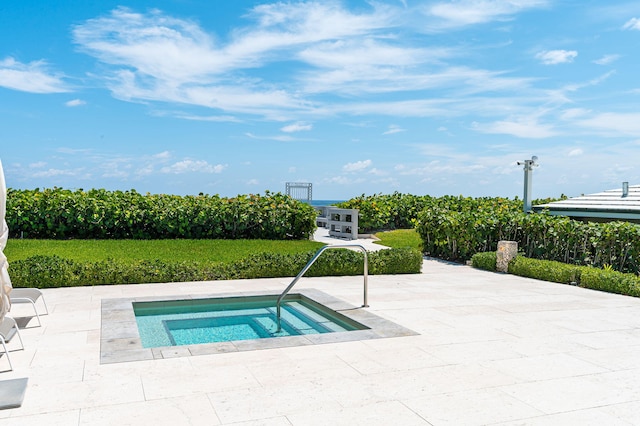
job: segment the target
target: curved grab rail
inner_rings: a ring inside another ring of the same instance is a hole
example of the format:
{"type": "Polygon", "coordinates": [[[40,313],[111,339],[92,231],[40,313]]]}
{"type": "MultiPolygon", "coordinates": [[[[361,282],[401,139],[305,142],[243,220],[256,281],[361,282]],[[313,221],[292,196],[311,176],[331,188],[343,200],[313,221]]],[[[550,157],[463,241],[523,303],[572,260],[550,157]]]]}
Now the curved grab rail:
{"type": "Polygon", "coordinates": [[[297,282],[317,260],[323,252],[329,249],[350,248],[359,248],[364,254],[364,269],[363,273],[364,281],[364,298],[362,307],[369,307],[368,302],[368,262],[367,251],[362,245],[354,244],[345,244],[341,245],[337,245],[325,246],[318,250],[312,258],[298,274],[289,285],[281,294],[278,298],[276,303],[277,317],[277,332],[281,332],[281,301],[297,282]]]}

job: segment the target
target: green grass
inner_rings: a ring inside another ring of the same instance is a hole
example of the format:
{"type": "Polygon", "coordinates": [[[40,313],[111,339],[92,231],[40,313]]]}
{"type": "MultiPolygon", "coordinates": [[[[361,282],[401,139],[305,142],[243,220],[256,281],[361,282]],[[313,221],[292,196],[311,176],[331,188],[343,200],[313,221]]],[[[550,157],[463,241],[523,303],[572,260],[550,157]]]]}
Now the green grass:
{"type": "MultiPolygon", "coordinates": [[[[232,263],[258,253],[293,254],[297,253],[314,252],[325,244],[307,240],[290,240],[286,241],[272,240],[132,240],[49,240],[27,239],[9,239],[5,252],[9,262],[22,260],[39,255],[50,256],[55,255],[65,259],[81,262],[97,262],[109,259],[116,259],[123,263],[132,263],[143,260],[153,261],[158,260],[166,262],[198,261],[204,263],[232,263]]],[[[421,248],[421,240],[416,230],[397,230],[375,234],[380,239],[379,244],[394,248],[421,248]]]]}
{"type": "Polygon", "coordinates": [[[375,234],[375,236],[381,240],[375,243],[394,248],[414,248],[420,251],[422,250],[422,242],[418,232],[414,229],[400,229],[402,230],[386,231],[375,234]]]}
{"type": "Polygon", "coordinates": [[[274,240],[51,240],[9,239],[5,252],[9,262],[20,260],[37,255],[56,255],[63,258],[84,262],[92,262],[110,259],[118,259],[122,261],[154,260],[171,261],[185,261],[196,260],[207,263],[212,262],[230,263],[247,257],[252,254],[263,252],[290,254],[317,250],[325,244],[307,240],[284,241],[274,240]]]}

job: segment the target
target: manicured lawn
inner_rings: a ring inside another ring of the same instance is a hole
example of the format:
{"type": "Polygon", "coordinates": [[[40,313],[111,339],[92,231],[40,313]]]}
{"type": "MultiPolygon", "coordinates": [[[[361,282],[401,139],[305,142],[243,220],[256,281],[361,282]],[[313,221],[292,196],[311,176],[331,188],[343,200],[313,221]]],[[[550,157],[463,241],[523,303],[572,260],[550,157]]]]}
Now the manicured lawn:
{"type": "MultiPolygon", "coordinates": [[[[230,263],[247,257],[253,254],[264,252],[286,254],[315,251],[325,244],[307,240],[278,241],[263,240],[66,240],[9,239],[5,252],[9,262],[25,259],[34,255],[56,256],[82,262],[92,262],[110,259],[117,259],[123,262],[144,260],[181,261],[195,260],[206,263],[230,263]]],[[[380,239],[379,244],[395,248],[411,247],[420,249],[421,245],[420,237],[415,230],[396,230],[375,234],[380,239]]]]}
{"type": "Polygon", "coordinates": [[[419,235],[415,229],[400,229],[402,230],[386,231],[375,234],[375,236],[381,240],[375,243],[394,248],[404,248],[408,247],[420,250],[422,249],[422,242],[419,235]]]}
{"type": "Polygon", "coordinates": [[[85,262],[90,262],[108,259],[118,259],[122,261],[149,260],[178,261],[197,260],[203,262],[218,262],[229,263],[246,257],[251,254],[263,252],[270,252],[286,254],[319,250],[324,244],[307,240],[282,241],[262,240],[49,240],[9,239],[5,252],[9,262],[20,260],[36,255],[56,255],[63,258],[85,262]]]}

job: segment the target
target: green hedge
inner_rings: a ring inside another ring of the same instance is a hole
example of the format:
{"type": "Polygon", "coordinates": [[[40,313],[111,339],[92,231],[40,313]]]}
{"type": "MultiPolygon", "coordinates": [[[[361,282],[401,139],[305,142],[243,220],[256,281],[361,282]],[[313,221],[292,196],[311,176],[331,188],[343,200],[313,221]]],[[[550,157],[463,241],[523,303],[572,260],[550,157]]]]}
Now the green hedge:
{"type": "Polygon", "coordinates": [[[7,198],[7,221],[12,237],[51,239],[171,239],[175,238],[192,239],[307,239],[315,229],[315,208],[279,193],[273,194],[268,192],[264,195],[242,195],[232,198],[225,198],[214,195],[187,196],[140,194],[134,190],[112,192],[101,189],[71,191],[59,188],[39,190],[9,190],[7,198]]]}
{"type": "Polygon", "coordinates": [[[517,256],[508,264],[508,272],[512,274],[542,280],[567,284],[580,282],[581,273],[587,268],[579,266],[567,264],[555,261],[543,261],[536,259],[527,258],[522,256],[517,256]]]}
{"type": "MultiPolygon", "coordinates": [[[[173,262],[159,261],[140,261],[126,263],[110,260],[95,262],[78,262],[56,256],[35,256],[11,263],[10,273],[14,287],[34,287],[45,288],[116,284],[174,282],[279,277],[293,277],[305,266],[315,252],[298,254],[259,253],[230,264],[218,263],[205,263],[194,261],[173,262]]],[[[369,274],[398,274],[419,273],[422,265],[422,256],[419,251],[410,249],[388,249],[368,253],[369,274]]],[[[324,253],[304,276],[323,276],[362,275],[364,258],[362,253],[349,250],[332,250],[324,253]]]]}
{"type": "Polygon", "coordinates": [[[338,205],[340,208],[359,209],[359,227],[360,233],[368,233],[383,230],[405,229],[413,228],[413,222],[417,217],[418,213],[437,199],[428,195],[422,196],[418,196],[396,192],[390,195],[377,194],[373,195],[362,195],[351,199],[338,205]]]}
{"type": "MultiPolygon", "coordinates": [[[[360,195],[338,205],[343,208],[354,208],[359,210],[359,227],[362,232],[370,232],[384,230],[405,229],[414,228],[422,211],[434,209],[443,209],[447,211],[464,211],[475,208],[480,201],[486,209],[490,203],[502,210],[522,211],[523,202],[517,199],[511,200],[504,198],[480,198],[476,199],[460,196],[451,196],[433,197],[428,195],[420,196],[396,192],[389,195],[378,194],[372,195],[360,195]]],[[[552,200],[535,200],[536,203],[548,202],[552,200]]]]}
{"type": "Polygon", "coordinates": [[[481,252],[473,255],[471,259],[471,266],[476,268],[485,270],[490,271],[496,271],[497,265],[497,256],[496,252],[481,252]]]}
{"type": "Polygon", "coordinates": [[[627,295],[631,296],[640,297],[640,278],[634,274],[622,273],[615,271],[592,268],[587,268],[582,273],[580,281],[580,286],[586,288],[627,295]]]}
{"type": "MultiPolygon", "coordinates": [[[[602,269],[593,267],[572,265],[559,262],[527,258],[522,256],[518,256],[509,263],[508,272],[515,275],[553,282],[578,285],[585,288],[637,297],[640,297],[640,277],[631,273],[622,273],[609,269],[602,269]]],[[[492,252],[476,253],[472,258],[472,266],[482,270],[496,271],[496,253],[492,252]]]]}
{"type": "Polygon", "coordinates": [[[629,222],[617,222],[597,223],[572,220],[566,217],[554,216],[545,213],[525,214],[518,210],[513,203],[502,199],[460,199],[449,205],[434,205],[419,213],[416,228],[422,239],[425,255],[456,261],[468,261],[475,253],[495,251],[500,240],[516,241],[521,252],[527,257],[602,268],[607,265],[621,272],[640,272],[640,226],[629,222]]]}

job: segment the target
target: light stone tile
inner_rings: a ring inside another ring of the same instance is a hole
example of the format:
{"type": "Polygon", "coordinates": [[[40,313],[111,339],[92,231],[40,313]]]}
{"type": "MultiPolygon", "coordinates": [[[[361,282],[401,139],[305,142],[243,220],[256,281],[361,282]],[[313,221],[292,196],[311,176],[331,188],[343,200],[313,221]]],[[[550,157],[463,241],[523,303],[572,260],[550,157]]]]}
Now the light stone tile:
{"type": "Polygon", "coordinates": [[[322,388],[311,382],[297,382],[293,383],[283,383],[278,386],[260,387],[252,389],[243,389],[209,393],[208,396],[219,418],[223,424],[229,423],[253,421],[298,413],[307,411],[311,408],[321,411],[339,410],[342,405],[324,392],[322,388]]]}
{"type": "Polygon", "coordinates": [[[350,377],[342,379],[328,378],[314,381],[326,396],[338,401],[343,408],[356,407],[383,402],[437,395],[442,394],[429,381],[429,375],[423,371],[408,370],[406,371],[371,374],[360,377],[350,377]]]}
{"type": "Polygon", "coordinates": [[[610,405],[600,408],[600,411],[604,412],[627,423],[631,425],[636,425],[640,424],[640,401],[635,401],[627,403],[610,405]]]}
{"type": "Polygon", "coordinates": [[[549,426],[568,425],[591,426],[630,426],[635,423],[629,423],[613,415],[608,414],[601,409],[589,409],[562,413],[528,418],[515,421],[502,422],[494,424],[493,426],[549,426]]]}
{"type": "Polygon", "coordinates": [[[550,336],[575,334],[575,330],[564,326],[559,325],[555,322],[539,321],[532,322],[530,319],[517,317],[516,315],[512,315],[509,319],[509,321],[505,321],[502,326],[498,326],[497,328],[504,332],[516,337],[523,338],[527,338],[546,337],[550,336]]]}
{"type": "MultiPolygon", "coordinates": [[[[220,418],[214,421],[274,425],[311,422],[316,418],[359,419],[363,412],[376,411],[381,422],[395,425],[393,415],[404,414],[398,402],[440,400],[444,418],[456,419],[455,396],[471,413],[484,395],[501,400],[497,390],[508,393],[507,406],[517,400],[544,413],[515,419],[511,410],[497,411],[490,416],[481,413],[478,419],[508,424],[588,424],[590,417],[604,424],[639,424],[640,374],[638,350],[640,335],[640,299],[482,271],[445,262],[424,260],[424,274],[369,277],[369,308],[357,311],[390,320],[422,335],[208,354],[206,345],[186,347],[193,356],[153,360],[152,350],[129,350],[129,338],[121,340],[123,351],[116,358],[103,355],[101,364],[98,344],[105,343],[100,327],[103,306],[109,306],[106,299],[257,294],[266,291],[277,294],[292,280],[278,279],[44,289],[51,315],[41,317],[43,326],[21,330],[26,350],[11,353],[15,371],[2,373],[0,379],[30,377],[23,407],[0,411],[0,424],[78,424],[80,413],[95,412],[95,422],[113,418],[119,421],[119,409],[134,410],[156,423],[154,415],[167,400],[166,417],[173,419],[176,412],[193,409],[190,401],[202,401],[205,394],[220,418]],[[589,364],[600,370],[606,373],[590,372],[589,364]],[[582,376],[553,378],[574,373],[582,376]]],[[[295,291],[307,290],[340,299],[341,306],[359,306],[362,302],[362,281],[353,277],[304,278],[295,291]]],[[[131,315],[115,312],[119,302],[114,302],[113,318],[131,315]]]]}
{"type": "Polygon", "coordinates": [[[169,367],[159,368],[141,375],[142,382],[146,399],[149,400],[178,397],[210,392],[243,388],[253,389],[260,386],[247,367],[239,365],[234,366],[226,366],[204,370],[197,370],[190,368],[179,370],[169,367]]]}
{"type": "Polygon", "coordinates": [[[292,423],[284,416],[276,416],[278,417],[264,418],[257,420],[253,420],[238,422],[234,422],[232,426],[292,426],[292,423]]]}
{"type": "Polygon", "coordinates": [[[134,321],[121,321],[119,322],[112,322],[103,324],[102,329],[102,336],[101,336],[103,340],[110,339],[138,338],[140,337],[136,322],[134,321]]]}
{"type": "Polygon", "coordinates": [[[477,327],[458,328],[452,327],[423,330],[418,329],[416,330],[434,345],[442,345],[460,343],[464,343],[494,341],[499,341],[513,338],[513,336],[503,331],[491,328],[477,327]]]}
{"type": "Polygon", "coordinates": [[[628,369],[595,375],[591,375],[587,376],[592,382],[605,388],[614,389],[613,393],[621,396],[623,402],[635,402],[640,401],[640,379],[640,368],[636,368],[634,369],[628,369]]]}
{"type": "Polygon", "coordinates": [[[514,351],[526,357],[532,357],[549,354],[562,353],[570,353],[588,349],[587,347],[573,341],[572,335],[555,335],[545,336],[541,335],[536,337],[528,338],[521,338],[502,341],[506,344],[514,351]]]}
{"type": "Polygon", "coordinates": [[[482,362],[481,365],[497,370],[514,377],[522,381],[535,381],[546,380],[565,377],[578,376],[608,372],[609,370],[571,356],[566,354],[552,354],[533,357],[516,358],[482,362]]]}
{"type": "Polygon", "coordinates": [[[181,346],[177,346],[179,347],[173,347],[165,349],[163,349],[160,351],[162,358],[173,358],[180,357],[188,356],[192,355],[188,348],[181,346]]]}
{"type": "Polygon", "coordinates": [[[354,407],[342,408],[335,410],[327,409],[320,411],[312,408],[307,411],[286,415],[293,426],[323,426],[327,425],[338,426],[366,425],[369,426],[387,426],[391,424],[407,426],[428,426],[430,424],[413,411],[398,401],[386,401],[354,407]]]}
{"type": "Polygon", "coordinates": [[[42,383],[29,384],[22,407],[19,408],[21,415],[41,414],[51,412],[74,410],[90,407],[123,403],[144,401],[144,395],[141,381],[136,377],[123,377],[117,376],[109,380],[56,383],[54,391],[50,384],[42,383]]]}
{"type": "Polygon", "coordinates": [[[57,412],[48,412],[44,414],[28,415],[22,415],[18,417],[12,417],[2,418],[2,411],[0,411],[0,415],[2,426],[59,426],[74,426],[79,424],[80,409],[72,410],[57,412]]]}
{"type": "Polygon", "coordinates": [[[197,356],[198,355],[205,355],[226,353],[233,352],[237,352],[238,348],[231,342],[221,342],[217,343],[196,345],[191,345],[187,347],[191,355],[197,356]]]}
{"type": "Polygon", "coordinates": [[[575,357],[592,363],[611,370],[619,370],[640,369],[640,345],[635,346],[628,346],[608,348],[588,350],[578,351],[571,354],[575,357]]]}
{"type": "Polygon", "coordinates": [[[386,372],[410,370],[447,365],[447,363],[441,359],[418,348],[404,348],[401,352],[392,348],[391,349],[379,350],[374,352],[358,353],[345,353],[338,356],[356,370],[362,374],[372,374],[386,372]]]}
{"type": "Polygon", "coordinates": [[[133,426],[146,425],[174,425],[213,426],[221,424],[209,400],[206,395],[202,394],[179,398],[170,398],[158,400],[111,405],[85,409],[81,412],[79,426],[110,426],[115,425],[122,426],[129,425],[133,426]]]}
{"type": "Polygon", "coordinates": [[[550,414],[581,410],[627,402],[634,399],[614,384],[598,383],[589,376],[581,376],[517,384],[500,387],[502,391],[545,413],[550,414]]]}
{"type": "Polygon", "coordinates": [[[514,341],[510,339],[508,340],[486,341],[481,342],[459,343],[443,345],[429,346],[424,347],[424,350],[448,364],[458,364],[506,359],[521,358],[522,354],[513,349],[514,341]]]}
{"type": "Polygon", "coordinates": [[[248,364],[247,367],[252,373],[255,378],[263,385],[272,385],[317,379],[332,378],[340,379],[358,375],[360,374],[347,363],[338,357],[329,355],[321,357],[301,359],[293,359],[286,357],[281,358],[267,365],[260,363],[248,364]]]}
{"type": "Polygon", "coordinates": [[[481,389],[448,394],[439,396],[406,400],[402,402],[431,424],[436,425],[483,425],[495,423],[499,421],[520,419],[544,414],[519,400],[496,389],[481,389]]]}
{"type": "Polygon", "coordinates": [[[150,360],[154,359],[151,349],[135,349],[133,350],[124,350],[100,355],[100,362],[105,364],[112,363],[117,363],[135,361],[150,360]]]}
{"type": "Polygon", "coordinates": [[[81,382],[83,379],[83,373],[85,361],[82,359],[68,359],[60,360],[55,357],[47,358],[43,355],[47,362],[34,365],[33,363],[28,369],[28,374],[30,378],[29,383],[31,385],[41,384],[42,385],[50,385],[73,382],[81,382]]]}

